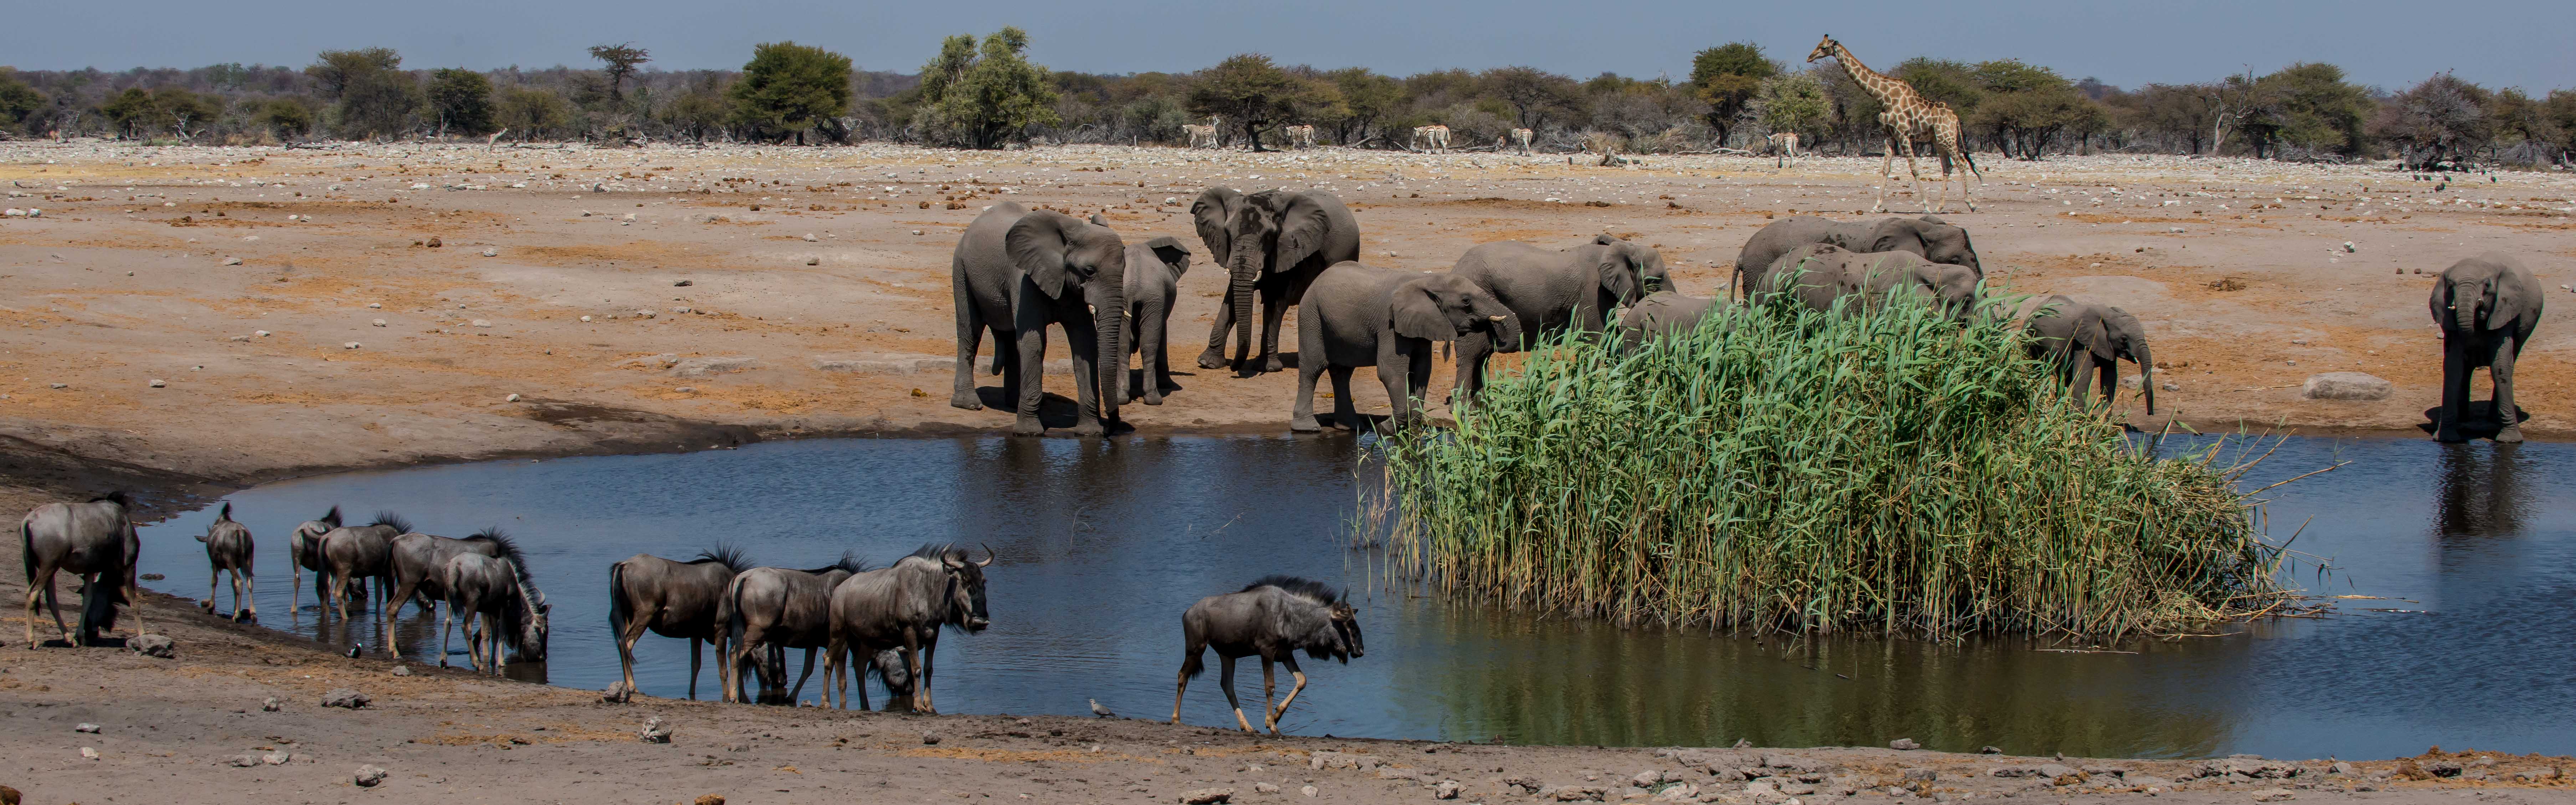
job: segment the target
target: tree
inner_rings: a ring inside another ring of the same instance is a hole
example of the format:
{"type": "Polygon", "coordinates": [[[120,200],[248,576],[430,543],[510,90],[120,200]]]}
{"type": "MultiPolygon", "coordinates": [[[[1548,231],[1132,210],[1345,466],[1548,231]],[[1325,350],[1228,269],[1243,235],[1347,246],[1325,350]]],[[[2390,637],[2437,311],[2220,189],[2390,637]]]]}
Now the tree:
{"type": "Polygon", "coordinates": [[[736,104],[734,121],[783,141],[791,133],[802,146],[805,130],[845,113],[849,107],[851,62],[848,57],[822,49],[786,41],[756,45],[754,58],[744,66],[742,76],[728,92],[736,104]]]}
{"type": "Polygon", "coordinates": [[[1512,106],[1519,127],[1536,128],[1546,122],[1550,112],[1572,108],[1578,96],[1575,83],[1570,77],[1524,66],[1514,66],[1488,70],[1483,77],[1485,92],[1512,106]]]}
{"type": "Polygon", "coordinates": [[[2459,159],[2491,138],[2486,109],[2488,91],[2445,72],[2433,76],[2382,103],[2370,126],[2371,132],[2399,146],[2403,163],[2410,167],[2427,166],[2446,159],[2459,159]]]}
{"type": "Polygon", "coordinates": [[[180,140],[188,140],[201,133],[221,112],[221,107],[213,100],[174,85],[148,91],[137,87],[129,87],[99,110],[117,126],[121,135],[130,138],[145,138],[166,131],[180,140]]]}
{"type": "Polygon", "coordinates": [[[699,84],[678,95],[660,109],[659,117],[662,123],[683,135],[702,143],[712,134],[718,134],[734,111],[729,98],[719,87],[714,76],[710,75],[699,84]]]}
{"type": "Polygon", "coordinates": [[[532,138],[559,134],[570,121],[570,105],[557,93],[525,86],[514,86],[500,91],[497,105],[496,124],[517,133],[521,142],[532,138]]]}
{"type": "Polygon", "coordinates": [[[1377,73],[1365,67],[1353,67],[1329,71],[1325,76],[1341,97],[1348,115],[1335,123],[1338,130],[1336,141],[1348,145],[1363,142],[1371,124],[1379,124],[1398,110],[1403,99],[1403,84],[1394,78],[1377,73]]]}
{"type": "Polygon", "coordinates": [[[410,74],[399,70],[401,58],[395,50],[380,47],[355,50],[322,52],[306,71],[323,89],[327,97],[335,100],[335,127],[343,137],[364,138],[399,135],[410,128],[411,116],[420,104],[420,89],[410,74]]]}
{"type": "Polygon", "coordinates": [[[1263,151],[1258,135],[1276,119],[1293,113],[1300,96],[1307,88],[1303,82],[1276,66],[1267,55],[1249,53],[1232,56],[1201,72],[1190,93],[1188,104],[1194,113],[1222,115],[1241,125],[1255,152],[1263,151]]]}
{"type": "Polygon", "coordinates": [[[1987,92],[1986,87],[1990,81],[2001,87],[2012,87],[2032,79],[2027,72],[2029,66],[2009,60],[1974,66],[1955,61],[1918,57],[1902,62],[1888,74],[1906,82],[1926,101],[1947,104],[1964,119],[1977,107],[1987,92]]]}
{"type": "Polygon", "coordinates": [[[303,137],[312,131],[314,116],[312,110],[292,99],[275,98],[261,105],[251,118],[251,123],[265,128],[274,135],[287,138],[303,137]]]}
{"type": "Polygon", "coordinates": [[[1722,146],[1726,142],[1732,124],[1744,111],[1764,80],[1779,74],[1779,66],[1767,58],[1758,45],[1748,42],[1736,42],[1702,50],[1694,56],[1690,83],[1697,88],[1699,97],[1711,107],[1706,118],[1722,146]]]}
{"type": "Polygon", "coordinates": [[[2163,84],[2151,84],[2131,94],[2131,119],[2127,125],[2187,144],[2188,153],[2198,154],[2212,129],[2209,107],[2202,102],[2200,89],[2190,86],[2163,84]]]}
{"type": "Polygon", "coordinates": [[[18,78],[14,70],[0,66],[0,131],[13,130],[32,134],[32,124],[38,113],[49,106],[49,98],[18,78]]]}
{"type": "Polygon", "coordinates": [[[1774,76],[1763,80],[1747,107],[1763,128],[1772,133],[1797,132],[1810,143],[1815,142],[1831,112],[1831,106],[1824,84],[1811,74],[1795,73],[1774,76]]]}
{"type": "Polygon", "coordinates": [[[467,135],[481,135],[494,131],[491,83],[483,74],[469,70],[453,68],[441,68],[432,72],[427,91],[428,109],[436,116],[438,132],[443,135],[449,131],[467,135]]]}
{"type": "Polygon", "coordinates": [[[2529,162],[2551,160],[2559,134],[2543,101],[2531,98],[2520,88],[2506,88],[2495,93],[2489,104],[2488,115],[2494,134],[2499,141],[2511,137],[2516,161],[2529,162]]]}
{"type": "Polygon", "coordinates": [[[2255,104],[2249,111],[2248,122],[2267,127],[2269,138],[2275,138],[2313,154],[2331,152],[2349,156],[2359,154],[2365,137],[2364,129],[2374,104],[2365,90],[2344,80],[2345,73],[2336,65],[2321,63],[2296,63],[2256,80],[2255,104]]]}
{"type": "Polygon", "coordinates": [[[1051,85],[1048,70],[1025,59],[1028,37],[1020,28],[1006,27],[984,38],[979,47],[971,36],[961,35],[946,38],[940,53],[924,65],[923,72],[924,128],[976,149],[994,149],[1025,136],[1029,126],[1050,125],[1062,119],[1053,108],[1060,96],[1051,85]]]}
{"type": "Polygon", "coordinates": [[[2558,136],[2553,142],[2555,152],[2552,156],[2552,162],[2565,162],[2571,152],[2576,152],[2576,90],[2552,90],[2543,101],[2545,119],[2558,136]]]}
{"type": "Polygon", "coordinates": [[[589,55],[603,63],[603,70],[608,80],[608,92],[611,102],[622,102],[622,81],[634,73],[639,65],[652,61],[646,49],[635,47],[629,42],[615,45],[595,45],[588,48],[589,55]]]}

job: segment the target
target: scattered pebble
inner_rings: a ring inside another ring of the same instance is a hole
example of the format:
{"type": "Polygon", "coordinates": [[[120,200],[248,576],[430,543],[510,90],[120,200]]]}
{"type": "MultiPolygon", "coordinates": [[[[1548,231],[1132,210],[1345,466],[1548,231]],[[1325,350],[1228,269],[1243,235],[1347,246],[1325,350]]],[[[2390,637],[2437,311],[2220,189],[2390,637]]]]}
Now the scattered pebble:
{"type": "Polygon", "coordinates": [[[388,326],[387,320],[380,318],[376,318],[371,321],[371,325],[375,327],[384,327],[388,326]]]}
{"type": "Polygon", "coordinates": [[[352,689],[334,689],[325,694],[320,700],[320,705],[326,707],[338,707],[350,709],[359,709],[367,706],[373,701],[369,695],[352,689]]]}
{"type": "Polygon", "coordinates": [[[354,773],[353,782],[360,787],[373,787],[384,781],[390,775],[387,771],[375,765],[369,764],[358,767],[354,773]]]}
{"type": "Polygon", "coordinates": [[[271,331],[261,330],[256,330],[253,335],[260,337],[268,337],[272,335],[271,331]]]}
{"type": "Polygon", "coordinates": [[[1311,798],[1318,796],[1319,790],[1314,785],[1306,785],[1300,788],[1300,792],[1303,796],[1311,798]]]}
{"type": "Polygon", "coordinates": [[[261,708],[263,712],[277,712],[282,710],[282,704],[276,697],[269,697],[264,700],[261,708]]]}
{"type": "Polygon", "coordinates": [[[166,381],[159,379],[151,379],[148,383],[149,388],[162,388],[166,387],[166,381]]]}
{"type": "Polygon", "coordinates": [[[517,393],[511,393],[505,398],[505,402],[517,402],[522,399],[521,395],[517,393]]]}
{"type": "Polygon", "coordinates": [[[261,756],[261,761],[267,765],[284,765],[291,761],[293,757],[291,753],[283,751],[278,751],[265,754],[261,756]]]}
{"type": "Polygon", "coordinates": [[[481,251],[481,256],[488,257],[493,257],[497,256],[497,250],[493,248],[486,248],[481,251]]]}
{"type": "Polygon", "coordinates": [[[398,664],[391,669],[391,675],[398,677],[407,677],[412,675],[410,670],[407,665],[402,665],[398,664]]]}
{"type": "Polygon", "coordinates": [[[221,265],[226,266],[238,266],[243,264],[243,259],[236,257],[227,257],[222,260],[221,265]]]}
{"type": "Polygon", "coordinates": [[[79,733],[97,734],[102,730],[101,726],[97,724],[84,722],[76,725],[75,731],[79,733]]]}
{"type": "Polygon", "coordinates": [[[342,345],[344,349],[354,350],[362,348],[360,342],[350,341],[352,342],[346,342],[342,345]]]}
{"type": "Polygon", "coordinates": [[[94,747],[79,747],[79,755],[85,759],[96,760],[100,758],[100,753],[94,747]]]}

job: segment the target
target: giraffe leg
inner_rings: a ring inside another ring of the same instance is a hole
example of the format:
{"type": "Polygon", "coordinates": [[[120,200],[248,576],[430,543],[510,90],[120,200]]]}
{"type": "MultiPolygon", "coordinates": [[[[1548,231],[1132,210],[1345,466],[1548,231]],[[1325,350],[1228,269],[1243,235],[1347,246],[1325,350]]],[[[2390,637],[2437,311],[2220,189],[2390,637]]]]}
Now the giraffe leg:
{"type": "Polygon", "coordinates": [[[1884,204],[1886,185],[1892,177],[1892,162],[1896,152],[1897,135],[1890,131],[1883,159],[1882,170],[1878,176],[1877,187],[1877,197],[1871,210],[1873,214],[1884,210],[1884,204]]]}
{"type": "MultiPolygon", "coordinates": [[[[1899,138],[1908,161],[1910,185],[1914,194],[1919,202],[1924,200],[1920,188],[1920,177],[1919,164],[1916,153],[1913,149],[1911,136],[1907,135],[1899,138]]],[[[1926,214],[1935,212],[1928,203],[1924,206],[1926,214]]]]}

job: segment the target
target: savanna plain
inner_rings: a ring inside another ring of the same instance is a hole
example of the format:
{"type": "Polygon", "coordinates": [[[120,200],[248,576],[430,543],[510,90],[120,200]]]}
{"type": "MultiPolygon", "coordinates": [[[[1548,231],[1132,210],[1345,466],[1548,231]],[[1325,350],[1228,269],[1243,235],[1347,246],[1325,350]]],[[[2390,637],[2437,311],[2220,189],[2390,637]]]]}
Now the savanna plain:
{"type": "MultiPolygon", "coordinates": [[[[1169,234],[1198,249],[1187,205],[1206,186],[1323,188],[1348,202],[1361,224],[1366,263],[1443,271],[1470,245],[1499,239],[1568,246],[1605,232],[1655,246],[1685,293],[1720,297],[1743,239],[1777,216],[1865,217],[1878,160],[1673,156],[1607,168],[1582,155],[1414,154],[1323,148],[1268,154],[1094,145],[972,153],[909,148],[347,146],[297,149],[156,147],[78,141],[0,146],[9,207],[42,211],[0,221],[0,511],[111,487],[155,490],[148,516],[263,481],[334,471],[478,459],[719,448],[786,438],[998,432],[1011,422],[995,376],[979,373],[987,410],[952,409],[946,394],[956,356],[948,260],[960,230],[986,206],[1006,201],[1102,216],[1129,241],[1169,234]]],[[[1274,737],[1118,719],[836,712],[649,699],[613,706],[588,693],[326,653],[304,640],[198,613],[193,602],[151,594],[141,617],[181,647],[168,661],[110,648],[0,652],[0,775],[38,802],[456,800],[622,802],[895,800],[1173,801],[1205,789],[1232,789],[1232,801],[1618,800],[1624,797],[1759,802],[2012,797],[2066,802],[2151,796],[2197,802],[2297,799],[2568,801],[2560,758],[2448,753],[2364,762],[2027,758],[1869,748],[1652,750],[1274,737]],[[675,731],[670,744],[639,743],[635,730],[657,714],[675,731]],[[338,687],[372,694],[362,710],[317,705],[338,687]],[[388,770],[387,784],[356,788],[349,771],[364,763],[388,770]]],[[[2556,302],[2576,278],[2576,179],[2548,171],[2418,177],[2386,167],[2098,154],[1988,164],[1971,213],[1952,194],[1947,219],[1971,230],[1991,282],[2014,291],[2079,295],[2123,307],[2146,322],[2160,369],[2158,417],[2127,413],[2135,427],[2417,436],[2439,399],[2440,342],[2425,300],[2440,269],[2485,250],[2522,257],[2556,302]],[[2302,381],[2324,372],[2368,372],[2394,385],[2384,401],[2307,400],[2302,381]]],[[[1180,392],[1120,412],[1138,434],[1285,434],[1295,376],[1195,368],[1225,280],[1203,253],[1182,280],[1169,348],[1180,392]]],[[[2531,439],[2568,440],[2576,337],[2544,324],[2516,370],[2531,439]]],[[[1050,363],[1048,424],[1072,422],[1070,371],[1050,363]]],[[[23,601],[23,574],[0,569],[0,599],[23,601]]],[[[1361,382],[1358,409],[1384,411],[1377,384],[1361,382]]],[[[1431,397],[1446,398],[1451,367],[1434,369],[1431,397]]],[[[1891,193],[1900,214],[1922,202],[1891,193]]]]}

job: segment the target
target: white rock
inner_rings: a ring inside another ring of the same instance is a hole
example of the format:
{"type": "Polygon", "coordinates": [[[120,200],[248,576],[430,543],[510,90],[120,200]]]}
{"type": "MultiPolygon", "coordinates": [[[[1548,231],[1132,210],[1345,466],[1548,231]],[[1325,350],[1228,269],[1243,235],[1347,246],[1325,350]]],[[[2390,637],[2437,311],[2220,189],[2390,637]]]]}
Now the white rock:
{"type": "Polygon", "coordinates": [[[580,317],[580,322],[591,322],[593,317],[585,315],[580,317]]]}
{"type": "Polygon", "coordinates": [[[85,759],[96,760],[100,758],[100,753],[94,747],[79,747],[79,755],[85,759]]]}
{"type": "Polygon", "coordinates": [[[818,242],[819,238],[812,233],[807,233],[802,236],[802,240],[809,242],[818,242]]]}
{"type": "Polygon", "coordinates": [[[517,402],[521,400],[521,395],[516,393],[512,393],[505,398],[505,402],[517,402]]]}
{"type": "Polygon", "coordinates": [[[2357,372],[2331,372],[2309,376],[2303,384],[2301,394],[2302,398],[2313,399],[2374,401],[2387,399],[2393,391],[2393,385],[2389,381],[2370,374],[2357,372]]]}
{"type": "Polygon", "coordinates": [[[381,303],[370,303],[366,306],[371,309],[381,309],[382,307],[381,303]]]}
{"type": "Polygon", "coordinates": [[[270,331],[262,330],[256,330],[253,334],[259,337],[267,337],[271,335],[270,331]]]}
{"type": "Polygon", "coordinates": [[[485,257],[493,257],[497,256],[497,249],[487,247],[481,251],[481,255],[485,257]]]}
{"type": "Polygon", "coordinates": [[[101,732],[101,726],[97,724],[84,722],[76,725],[75,731],[79,733],[97,734],[101,732]]]}
{"type": "Polygon", "coordinates": [[[166,387],[166,381],[159,379],[151,379],[147,385],[151,388],[161,388],[166,387]]]}
{"type": "Polygon", "coordinates": [[[344,349],[354,350],[362,348],[360,342],[351,341],[343,344],[344,349]]]}
{"type": "Polygon", "coordinates": [[[410,187],[410,189],[417,190],[431,189],[431,185],[426,183],[413,183],[410,187]]]}
{"type": "Polygon", "coordinates": [[[227,257],[222,260],[221,265],[228,266],[237,266],[243,264],[243,259],[236,257],[227,257]]]}
{"type": "Polygon", "coordinates": [[[634,314],[641,318],[651,319],[657,316],[656,311],[649,309],[640,309],[634,314]]]}
{"type": "Polygon", "coordinates": [[[487,320],[479,319],[475,319],[470,322],[471,326],[479,328],[488,328],[493,325],[487,320]]]}

